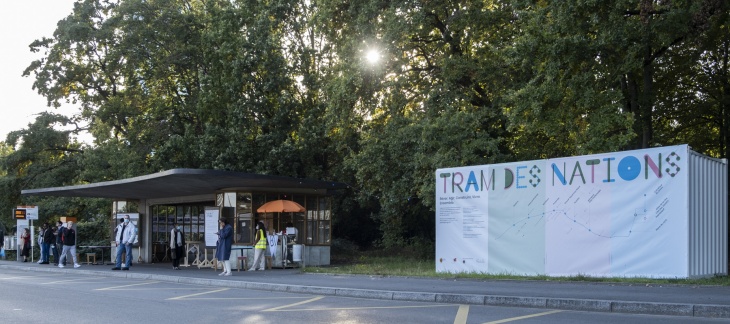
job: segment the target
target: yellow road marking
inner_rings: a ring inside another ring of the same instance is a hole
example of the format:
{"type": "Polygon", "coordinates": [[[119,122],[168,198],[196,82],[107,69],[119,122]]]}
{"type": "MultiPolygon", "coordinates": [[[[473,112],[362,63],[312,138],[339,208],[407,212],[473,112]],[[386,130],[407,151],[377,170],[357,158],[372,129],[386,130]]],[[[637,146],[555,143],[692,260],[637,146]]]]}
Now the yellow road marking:
{"type": "Polygon", "coordinates": [[[467,321],[467,319],[469,311],[469,305],[460,305],[455,318],[454,323],[455,324],[465,324],[467,321]]]}
{"type": "Polygon", "coordinates": [[[288,305],[285,305],[265,310],[263,310],[264,312],[271,311],[279,311],[284,308],[292,307],[316,301],[321,299],[325,297],[323,296],[316,296],[316,297],[300,302],[288,305]]]}
{"type": "Polygon", "coordinates": [[[487,324],[496,324],[503,323],[520,320],[529,318],[542,316],[560,312],[562,312],[562,310],[554,310],[552,311],[551,311],[540,313],[523,316],[510,318],[484,323],[487,324]]]}
{"type": "Polygon", "coordinates": [[[111,290],[115,289],[128,287],[135,286],[151,284],[158,283],[157,281],[152,281],[154,282],[149,282],[134,284],[125,285],[121,286],[110,287],[104,288],[94,289],[99,291],[104,290],[111,290]]]}
{"type": "Polygon", "coordinates": [[[231,288],[224,288],[217,290],[204,292],[188,295],[169,298],[166,300],[177,300],[186,298],[196,296],[213,293],[229,290],[231,288]]]}

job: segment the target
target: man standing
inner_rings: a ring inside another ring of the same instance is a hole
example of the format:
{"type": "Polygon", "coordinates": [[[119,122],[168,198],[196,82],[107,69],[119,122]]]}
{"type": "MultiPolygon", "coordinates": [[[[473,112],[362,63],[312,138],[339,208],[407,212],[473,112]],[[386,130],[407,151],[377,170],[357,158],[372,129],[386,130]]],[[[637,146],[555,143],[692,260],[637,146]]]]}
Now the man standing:
{"type": "Polygon", "coordinates": [[[54,265],[59,265],[59,253],[60,251],[63,247],[62,236],[64,228],[63,229],[63,224],[59,219],[53,233],[55,236],[53,248],[54,261],[54,265]]]}
{"type": "MultiPolygon", "coordinates": [[[[5,231],[4,233],[3,227],[4,227],[1,223],[0,226],[0,249],[3,249],[4,247],[5,231]]],[[[3,254],[0,258],[1,259],[5,259],[5,255],[3,254]]]]}
{"type": "Polygon", "coordinates": [[[68,221],[66,227],[63,231],[62,237],[63,245],[63,251],[60,258],[58,267],[59,265],[60,269],[65,267],[63,263],[70,252],[74,263],[74,268],[80,268],[76,255],[76,233],[73,227],[73,221],[68,221]]]}
{"type": "Polygon", "coordinates": [[[40,238],[39,240],[41,245],[41,257],[38,263],[41,264],[49,264],[51,243],[55,241],[54,240],[53,231],[49,227],[48,223],[43,223],[41,230],[39,234],[40,238]]]}
{"type": "Polygon", "coordinates": [[[117,232],[115,241],[117,248],[116,260],[115,267],[111,270],[129,270],[130,265],[132,258],[132,245],[135,241],[136,232],[135,225],[130,222],[129,215],[124,215],[121,227],[117,232]],[[122,268],[122,253],[126,253],[126,258],[124,266],[122,268]]]}

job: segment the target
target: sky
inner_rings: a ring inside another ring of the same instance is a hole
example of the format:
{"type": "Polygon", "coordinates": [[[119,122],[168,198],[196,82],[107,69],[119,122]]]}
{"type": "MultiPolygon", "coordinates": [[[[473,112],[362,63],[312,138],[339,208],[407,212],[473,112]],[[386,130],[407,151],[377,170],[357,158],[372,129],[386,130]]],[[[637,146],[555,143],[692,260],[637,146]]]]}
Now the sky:
{"type": "Polygon", "coordinates": [[[72,12],[74,0],[0,0],[0,141],[5,141],[6,136],[9,132],[26,128],[33,123],[37,115],[42,112],[47,111],[69,115],[78,112],[78,108],[66,103],[59,110],[47,106],[46,99],[32,89],[33,76],[22,77],[22,72],[32,61],[42,57],[42,53],[31,53],[28,45],[35,40],[44,37],[52,37],[58,21],[66,17],[72,12]]]}

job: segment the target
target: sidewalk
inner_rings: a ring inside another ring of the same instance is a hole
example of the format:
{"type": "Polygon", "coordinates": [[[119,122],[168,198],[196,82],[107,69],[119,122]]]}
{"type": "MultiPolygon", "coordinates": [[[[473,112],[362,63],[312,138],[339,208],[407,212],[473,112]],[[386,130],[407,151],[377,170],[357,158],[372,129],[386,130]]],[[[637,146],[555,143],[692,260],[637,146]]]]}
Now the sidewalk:
{"type": "Polygon", "coordinates": [[[175,282],[211,286],[363,298],[408,301],[499,306],[507,306],[605,312],[720,318],[730,318],[730,287],[681,285],[636,285],[609,283],[589,283],[538,281],[447,279],[392,277],[357,275],[304,274],[297,269],[277,269],[250,272],[233,270],[233,277],[219,277],[211,268],[183,267],[179,271],[173,270],[170,263],[146,264],[134,264],[129,271],[111,271],[112,265],[83,265],[78,269],[2,260],[0,264],[0,269],[12,269],[25,271],[83,273],[89,275],[175,282]]]}

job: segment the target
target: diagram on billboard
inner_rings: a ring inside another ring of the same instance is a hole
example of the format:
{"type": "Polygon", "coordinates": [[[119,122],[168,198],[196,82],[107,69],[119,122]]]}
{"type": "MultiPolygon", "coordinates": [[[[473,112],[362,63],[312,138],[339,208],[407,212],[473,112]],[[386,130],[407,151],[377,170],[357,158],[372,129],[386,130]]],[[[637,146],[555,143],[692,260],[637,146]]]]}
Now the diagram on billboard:
{"type": "MultiPolygon", "coordinates": [[[[490,193],[490,204],[489,215],[503,215],[503,217],[489,217],[491,242],[489,251],[490,261],[489,266],[490,272],[501,273],[512,273],[516,265],[525,273],[534,274],[544,272],[545,251],[544,246],[545,236],[544,192],[529,184],[523,185],[519,180],[511,186],[517,190],[496,190],[490,193]],[[515,253],[524,256],[518,259],[514,258],[515,253]]],[[[501,170],[515,170],[514,173],[520,173],[509,166],[499,166],[497,175],[510,174],[510,172],[501,170]]],[[[498,176],[497,182],[505,180],[498,176]]]]}

